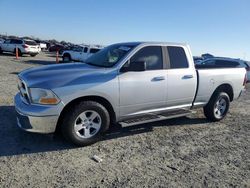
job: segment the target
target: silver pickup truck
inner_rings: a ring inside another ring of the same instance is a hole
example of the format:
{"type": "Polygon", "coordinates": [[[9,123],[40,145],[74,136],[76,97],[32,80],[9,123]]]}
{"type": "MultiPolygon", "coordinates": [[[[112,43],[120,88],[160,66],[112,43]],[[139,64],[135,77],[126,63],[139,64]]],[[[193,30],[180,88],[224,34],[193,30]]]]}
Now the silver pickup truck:
{"type": "Polygon", "coordinates": [[[44,133],[52,133],[60,129],[67,140],[81,146],[91,144],[99,140],[101,136],[110,126],[118,123],[132,125],[188,115],[195,108],[203,107],[205,116],[212,121],[218,121],[224,118],[229,109],[230,102],[239,97],[244,89],[246,82],[246,70],[242,68],[200,69],[195,68],[189,46],[185,44],[142,42],[134,42],[130,43],[121,43],[108,46],[89,58],[83,63],[52,65],[29,69],[24,71],[19,74],[18,86],[20,91],[15,97],[15,106],[17,113],[17,125],[26,131],[44,133]]]}

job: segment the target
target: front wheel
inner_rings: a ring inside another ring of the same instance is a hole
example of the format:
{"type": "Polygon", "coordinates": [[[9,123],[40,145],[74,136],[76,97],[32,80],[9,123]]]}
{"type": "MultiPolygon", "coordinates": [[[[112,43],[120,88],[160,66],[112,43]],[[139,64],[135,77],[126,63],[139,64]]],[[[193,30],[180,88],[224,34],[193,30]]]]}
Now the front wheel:
{"type": "Polygon", "coordinates": [[[84,146],[92,144],[96,142],[101,139],[102,133],[109,127],[110,121],[110,117],[108,112],[106,108],[102,105],[101,104],[94,101],[84,101],[79,104],[72,107],[74,108],[64,115],[66,116],[63,120],[63,122],[61,128],[62,133],[66,139],[75,144],[79,146],[84,146]]]}
{"type": "Polygon", "coordinates": [[[30,54],[31,57],[34,57],[38,54],[30,54]]]}
{"type": "Polygon", "coordinates": [[[204,113],[207,118],[208,119],[212,121],[219,121],[223,119],[226,115],[229,109],[230,104],[230,100],[228,94],[224,92],[218,92],[217,94],[213,95],[209,102],[204,108],[204,113]]]}
{"type": "Polygon", "coordinates": [[[64,55],[63,56],[63,62],[70,62],[71,60],[71,56],[67,54],[66,54],[64,55]]]}

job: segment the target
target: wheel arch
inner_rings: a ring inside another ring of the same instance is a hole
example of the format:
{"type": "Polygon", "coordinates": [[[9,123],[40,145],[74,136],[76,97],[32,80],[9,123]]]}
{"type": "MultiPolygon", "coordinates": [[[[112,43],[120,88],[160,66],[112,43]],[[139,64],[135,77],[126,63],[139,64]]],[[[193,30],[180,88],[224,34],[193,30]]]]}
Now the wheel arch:
{"type": "Polygon", "coordinates": [[[230,99],[230,102],[232,102],[234,98],[234,95],[233,88],[230,84],[224,83],[226,84],[222,84],[217,87],[214,91],[209,100],[210,101],[212,97],[218,93],[219,92],[223,92],[227,93],[230,99]]]}
{"type": "Polygon", "coordinates": [[[64,53],[63,54],[63,58],[65,56],[69,56],[71,59],[71,57],[70,53],[66,52],[64,53]]]}
{"type": "Polygon", "coordinates": [[[112,105],[108,100],[103,97],[91,95],[92,96],[86,96],[77,98],[73,100],[66,104],[66,105],[63,109],[59,116],[56,127],[56,132],[59,131],[60,127],[62,123],[63,117],[72,107],[80,102],[85,101],[94,101],[99,103],[103,105],[107,110],[110,116],[110,120],[111,124],[116,122],[116,115],[114,109],[112,105]]]}

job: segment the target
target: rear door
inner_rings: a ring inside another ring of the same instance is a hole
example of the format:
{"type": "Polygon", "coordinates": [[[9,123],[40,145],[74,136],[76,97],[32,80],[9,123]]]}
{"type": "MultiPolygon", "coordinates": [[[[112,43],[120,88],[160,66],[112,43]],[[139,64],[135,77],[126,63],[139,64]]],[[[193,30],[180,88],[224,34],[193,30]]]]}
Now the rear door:
{"type": "Polygon", "coordinates": [[[81,58],[83,51],[84,48],[83,47],[79,47],[77,48],[73,48],[70,53],[71,54],[71,58],[76,61],[81,61],[81,58]]]}
{"type": "Polygon", "coordinates": [[[85,61],[87,58],[88,50],[89,48],[88,47],[84,47],[83,52],[80,54],[79,59],[81,61],[85,61]]]}
{"type": "Polygon", "coordinates": [[[168,84],[167,91],[167,106],[177,106],[181,108],[189,106],[191,106],[193,100],[195,95],[197,83],[197,77],[192,58],[187,58],[191,56],[186,54],[190,54],[187,48],[185,48],[177,46],[167,46],[165,49],[168,57],[169,65],[168,73],[167,86],[168,84]]]}
{"type": "Polygon", "coordinates": [[[137,62],[141,61],[146,62],[146,71],[137,72],[131,71],[120,73],[119,77],[120,93],[120,115],[125,116],[145,113],[154,109],[160,108],[165,106],[166,98],[167,71],[167,69],[164,69],[163,60],[162,46],[147,46],[149,47],[144,47],[134,54],[130,59],[124,66],[129,66],[129,62],[137,62]]]}

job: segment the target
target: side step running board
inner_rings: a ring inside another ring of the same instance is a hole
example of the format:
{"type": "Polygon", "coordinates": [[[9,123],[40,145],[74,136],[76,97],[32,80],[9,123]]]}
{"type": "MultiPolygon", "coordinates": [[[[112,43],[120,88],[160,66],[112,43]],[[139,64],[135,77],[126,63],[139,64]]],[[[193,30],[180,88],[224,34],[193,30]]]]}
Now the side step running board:
{"type": "Polygon", "coordinates": [[[196,112],[189,110],[185,110],[181,109],[181,110],[169,112],[166,112],[158,114],[154,114],[152,113],[146,114],[139,116],[126,120],[119,122],[122,126],[129,126],[141,124],[147,123],[164,120],[169,119],[186,116],[196,112]]]}

